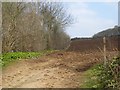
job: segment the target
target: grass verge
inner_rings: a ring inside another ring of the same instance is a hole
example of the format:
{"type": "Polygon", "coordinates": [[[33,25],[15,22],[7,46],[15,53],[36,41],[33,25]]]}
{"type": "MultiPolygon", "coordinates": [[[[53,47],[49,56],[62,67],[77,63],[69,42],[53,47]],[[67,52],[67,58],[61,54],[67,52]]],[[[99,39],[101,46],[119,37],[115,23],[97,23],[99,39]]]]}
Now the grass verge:
{"type": "Polygon", "coordinates": [[[94,66],[84,73],[85,78],[84,82],[82,86],[84,88],[107,88],[111,89],[120,90],[120,71],[119,73],[120,69],[120,57],[114,57],[113,59],[109,61],[108,59],[107,63],[105,67],[103,64],[96,65],[94,66]]]}
{"type": "Polygon", "coordinates": [[[102,87],[98,80],[99,77],[97,76],[100,72],[98,68],[99,68],[100,64],[98,65],[99,64],[95,65],[85,72],[84,71],[84,76],[85,78],[83,84],[82,83],[81,88],[101,88],[102,87]]]}
{"type": "Polygon", "coordinates": [[[1,63],[0,61],[0,66],[5,67],[9,65],[9,64],[14,62],[15,61],[22,59],[36,58],[47,54],[50,53],[55,52],[52,50],[43,50],[45,51],[37,52],[15,52],[5,53],[1,55],[0,54],[1,63]]]}

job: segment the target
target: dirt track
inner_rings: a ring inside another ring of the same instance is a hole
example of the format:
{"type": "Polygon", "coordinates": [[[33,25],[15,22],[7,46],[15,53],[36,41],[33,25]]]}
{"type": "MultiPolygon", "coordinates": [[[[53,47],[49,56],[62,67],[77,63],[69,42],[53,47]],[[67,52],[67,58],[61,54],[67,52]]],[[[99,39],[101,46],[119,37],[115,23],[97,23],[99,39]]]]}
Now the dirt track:
{"type": "Polygon", "coordinates": [[[49,54],[45,56],[41,57],[37,59],[25,60],[21,60],[9,66],[3,70],[2,77],[2,85],[3,87],[16,88],[28,88],[26,87],[33,88],[67,88],[67,87],[71,88],[75,88],[80,87],[81,84],[84,80],[84,76],[81,74],[88,69],[94,64],[97,62],[101,61],[101,53],[95,52],[95,53],[83,54],[76,52],[57,52],[55,53],[49,54]]]}

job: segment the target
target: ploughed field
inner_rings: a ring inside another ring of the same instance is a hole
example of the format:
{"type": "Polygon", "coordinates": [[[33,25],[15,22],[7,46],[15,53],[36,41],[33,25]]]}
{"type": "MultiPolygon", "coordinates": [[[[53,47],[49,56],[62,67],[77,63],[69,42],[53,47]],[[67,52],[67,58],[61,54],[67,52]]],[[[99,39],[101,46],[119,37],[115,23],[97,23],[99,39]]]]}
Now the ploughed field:
{"type": "MultiPolygon", "coordinates": [[[[70,51],[79,51],[81,52],[88,51],[86,52],[91,51],[96,51],[103,50],[103,38],[102,37],[100,38],[78,38],[72,39],[72,41],[69,48],[67,49],[70,51]]],[[[119,51],[120,49],[120,35],[119,37],[117,36],[113,36],[111,37],[106,37],[106,47],[107,51],[119,51]]]]}
{"type": "MultiPolygon", "coordinates": [[[[9,87],[10,88],[28,88],[26,87],[33,88],[72,88],[76,88],[81,86],[81,85],[84,81],[84,77],[83,73],[95,64],[98,63],[103,62],[103,53],[95,51],[84,52],[68,51],[58,51],[50,54],[44,55],[44,56],[33,59],[29,59],[19,60],[14,63],[3,69],[2,76],[2,87],[5,88],[9,87]]],[[[116,53],[114,52],[110,52],[106,53],[110,55],[107,56],[112,56],[116,53]]]]}

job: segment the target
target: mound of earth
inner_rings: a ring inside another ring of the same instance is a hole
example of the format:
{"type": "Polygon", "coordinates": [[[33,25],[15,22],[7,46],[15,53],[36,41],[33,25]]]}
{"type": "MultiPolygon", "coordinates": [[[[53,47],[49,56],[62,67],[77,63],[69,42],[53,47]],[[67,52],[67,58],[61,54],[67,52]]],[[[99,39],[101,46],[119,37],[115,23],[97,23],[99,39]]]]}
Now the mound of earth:
{"type": "Polygon", "coordinates": [[[3,69],[2,76],[2,84],[3,88],[79,88],[82,83],[83,83],[84,79],[83,72],[87,70],[96,63],[98,63],[102,61],[102,54],[99,52],[83,53],[77,52],[73,52],[57,51],[59,52],[52,53],[45,56],[40,57],[36,59],[30,59],[20,60],[7,67],[3,69]]]}

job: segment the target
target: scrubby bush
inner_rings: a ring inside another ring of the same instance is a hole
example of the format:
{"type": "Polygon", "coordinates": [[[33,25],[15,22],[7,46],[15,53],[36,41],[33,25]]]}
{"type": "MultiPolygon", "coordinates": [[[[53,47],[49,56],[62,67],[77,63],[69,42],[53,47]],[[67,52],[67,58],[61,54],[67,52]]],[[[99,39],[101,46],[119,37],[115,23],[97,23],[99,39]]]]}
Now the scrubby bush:
{"type": "Polygon", "coordinates": [[[120,57],[116,57],[118,58],[112,58],[114,59],[106,63],[108,64],[106,66],[100,65],[98,69],[99,73],[97,73],[99,83],[100,83],[103,88],[116,88],[120,89],[120,57]]]}

